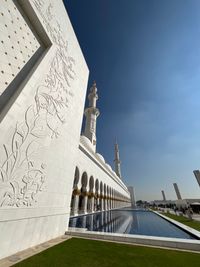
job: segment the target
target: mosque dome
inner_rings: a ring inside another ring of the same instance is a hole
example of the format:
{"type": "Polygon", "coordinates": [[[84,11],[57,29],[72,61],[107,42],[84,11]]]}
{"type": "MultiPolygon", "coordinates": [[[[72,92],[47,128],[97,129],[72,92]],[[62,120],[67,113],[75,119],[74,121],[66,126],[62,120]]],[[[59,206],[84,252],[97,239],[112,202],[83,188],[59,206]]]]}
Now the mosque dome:
{"type": "Polygon", "coordinates": [[[112,174],[116,176],[116,172],[113,170],[112,169],[112,174]]]}
{"type": "Polygon", "coordinates": [[[96,153],[97,157],[104,163],[105,163],[104,157],[100,154],[98,153],[96,153]]]}
{"type": "Polygon", "coordinates": [[[87,136],[82,135],[80,137],[80,142],[88,148],[93,149],[91,141],[86,137],[87,136]]]}
{"type": "Polygon", "coordinates": [[[107,168],[112,172],[112,169],[110,165],[106,163],[107,168]]]}

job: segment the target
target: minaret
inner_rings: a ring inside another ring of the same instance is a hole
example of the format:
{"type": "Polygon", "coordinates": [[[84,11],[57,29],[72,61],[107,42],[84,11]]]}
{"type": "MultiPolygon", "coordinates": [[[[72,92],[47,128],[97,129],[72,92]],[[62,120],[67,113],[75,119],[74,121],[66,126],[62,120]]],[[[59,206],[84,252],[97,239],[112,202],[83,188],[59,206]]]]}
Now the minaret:
{"type": "Polygon", "coordinates": [[[177,196],[177,199],[180,200],[182,199],[178,186],[176,183],[173,183],[174,188],[177,196]]]}
{"type": "Polygon", "coordinates": [[[200,187],[200,171],[198,170],[194,170],[193,172],[200,187]]]}
{"type": "Polygon", "coordinates": [[[121,178],[121,170],[120,166],[121,162],[119,156],[119,150],[117,142],[115,144],[115,160],[114,158],[115,166],[115,171],[118,177],[121,178]]]}
{"type": "Polygon", "coordinates": [[[162,192],[163,200],[164,201],[166,201],[165,193],[163,189],[161,192],[162,192]]]}
{"type": "Polygon", "coordinates": [[[84,134],[91,142],[91,143],[95,153],[96,151],[96,120],[100,113],[98,109],[97,107],[96,109],[96,102],[98,99],[98,97],[96,83],[95,81],[90,89],[90,92],[88,96],[89,102],[89,106],[90,107],[86,108],[84,113],[86,117],[86,122],[85,127],[84,134]]]}

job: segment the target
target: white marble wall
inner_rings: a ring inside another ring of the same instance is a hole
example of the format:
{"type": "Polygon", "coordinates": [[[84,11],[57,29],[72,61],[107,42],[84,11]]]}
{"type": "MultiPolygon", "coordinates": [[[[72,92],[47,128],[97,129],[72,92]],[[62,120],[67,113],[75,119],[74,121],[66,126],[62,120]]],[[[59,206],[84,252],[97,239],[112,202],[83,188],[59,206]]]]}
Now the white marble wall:
{"type": "Polygon", "coordinates": [[[5,99],[1,99],[4,105],[0,115],[0,238],[0,258],[4,257],[57,236],[64,233],[68,225],[69,209],[80,132],[88,75],[88,69],[65,9],[62,0],[53,1],[49,0],[20,0],[17,7],[11,0],[2,0],[0,11],[6,15],[0,15],[0,35],[3,46],[7,41],[7,35],[11,36],[10,43],[0,48],[0,63],[4,73],[0,76],[1,92],[9,96],[9,101],[5,104],[5,99]],[[32,40],[44,48],[39,55],[35,49],[31,49],[30,58],[26,57],[27,51],[23,46],[32,40]],[[14,63],[21,68],[15,70],[9,64],[8,71],[6,63],[14,63]],[[16,20],[18,16],[20,22],[13,27],[11,20],[16,20]],[[25,41],[23,37],[25,33],[24,26],[29,34],[25,35],[25,41]],[[13,31],[18,33],[15,39],[13,31]],[[4,56],[5,51],[9,51],[8,55],[4,56]],[[19,28],[23,26],[23,31],[19,28]],[[19,79],[20,75],[24,79],[19,79]],[[10,47],[13,43],[14,48],[10,47]]]}

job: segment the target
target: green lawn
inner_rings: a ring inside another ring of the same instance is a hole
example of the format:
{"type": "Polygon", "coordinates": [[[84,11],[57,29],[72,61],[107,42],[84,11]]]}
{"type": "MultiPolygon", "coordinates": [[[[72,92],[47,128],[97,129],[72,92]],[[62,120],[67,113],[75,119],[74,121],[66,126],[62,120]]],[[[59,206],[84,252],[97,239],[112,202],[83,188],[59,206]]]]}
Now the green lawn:
{"type": "Polygon", "coordinates": [[[163,249],[151,248],[139,246],[135,246],[101,241],[88,240],[73,238],[68,240],[30,258],[13,266],[22,267],[46,267],[44,266],[53,267],[99,267],[170,267],[183,267],[185,266],[200,267],[200,254],[185,252],[174,251],[163,249]]]}
{"type": "Polygon", "coordinates": [[[183,216],[179,216],[168,213],[163,213],[164,216],[165,214],[165,216],[175,220],[186,225],[199,231],[200,231],[200,222],[192,220],[190,220],[187,218],[183,216]]]}

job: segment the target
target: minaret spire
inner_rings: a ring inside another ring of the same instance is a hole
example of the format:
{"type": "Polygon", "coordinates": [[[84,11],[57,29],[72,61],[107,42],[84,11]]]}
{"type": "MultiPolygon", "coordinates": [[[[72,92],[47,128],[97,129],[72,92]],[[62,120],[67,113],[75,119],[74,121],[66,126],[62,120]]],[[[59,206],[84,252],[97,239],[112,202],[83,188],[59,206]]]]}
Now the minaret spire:
{"type": "Polygon", "coordinates": [[[96,108],[96,102],[98,99],[98,97],[96,83],[94,80],[92,87],[90,88],[90,92],[88,96],[89,102],[89,106],[90,107],[86,108],[84,113],[86,117],[86,122],[85,127],[84,134],[91,142],[91,143],[95,153],[96,151],[96,120],[100,113],[98,108],[96,108]]]}
{"type": "Polygon", "coordinates": [[[115,171],[118,177],[121,178],[121,168],[120,166],[121,162],[119,156],[119,148],[117,142],[117,141],[116,139],[115,146],[115,160],[114,158],[115,166],[115,171]]]}

